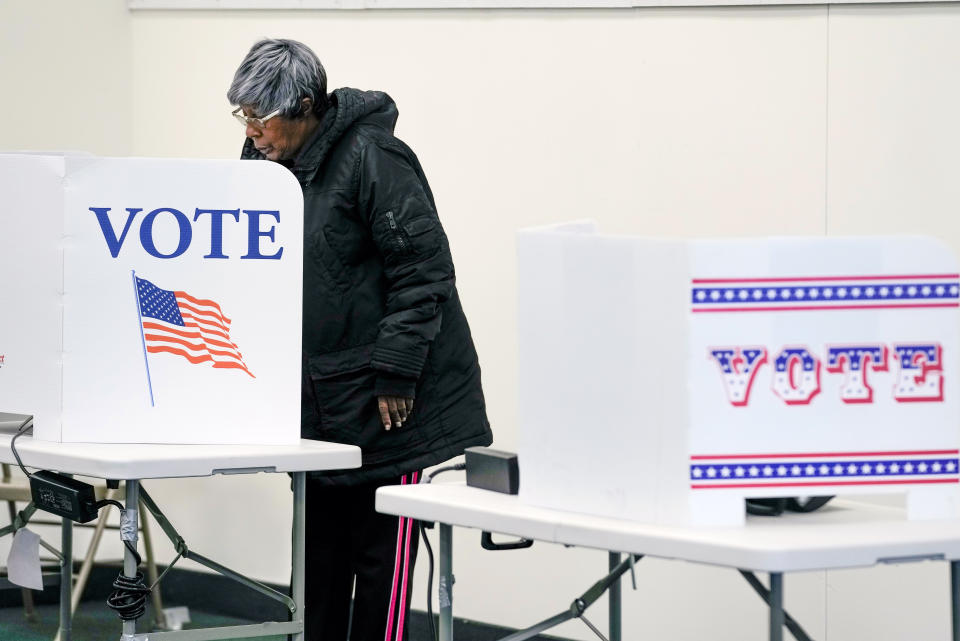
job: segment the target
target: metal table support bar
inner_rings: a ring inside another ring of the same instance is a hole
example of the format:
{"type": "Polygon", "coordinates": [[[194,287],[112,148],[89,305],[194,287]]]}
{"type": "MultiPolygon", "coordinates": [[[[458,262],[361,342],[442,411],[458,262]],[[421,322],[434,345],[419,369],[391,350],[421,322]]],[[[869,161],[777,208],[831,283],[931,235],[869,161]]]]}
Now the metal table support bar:
{"type": "MultiPolygon", "coordinates": [[[[609,630],[610,641],[621,641],[622,627],[622,615],[621,606],[622,602],[621,593],[621,586],[620,582],[615,582],[610,586],[608,599],[609,599],[609,630]]],[[[617,552],[610,552],[608,568],[612,573],[621,562],[621,555],[617,552]]]]}
{"type": "Polygon", "coordinates": [[[24,509],[16,513],[14,518],[11,524],[0,529],[0,537],[6,536],[8,534],[14,533],[18,530],[26,526],[30,519],[36,511],[36,505],[31,501],[24,509]]]}
{"type": "Polygon", "coordinates": [[[566,622],[575,617],[570,611],[566,611],[549,618],[541,622],[503,638],[499,641],[518,641],[522,639],[528,639],[537,636],[539,633],[566,622]]]}
{"type": "Polygon", "coordinates": [[[296,605],[293,599],[265,585],[238,573],[203,556],[191,551],[184,552],[183,557],[189,559],[215,571],[227,578],[231,579],[256,591],[268,597],[281,602],[287,606],[291,613],[295,613],[297,609],[296,605]]]}
{"type": "MultiPolygon", "coordinates": [[[[787,628],[797,641],[813,641],[810,637],[793,617],[783,609],[781,600],[781,609],[783,617],[783,623],[787,628]]],[[[766,588],[760,581],[753,572],[742,570],[738,570],[741,574],[762,599],[771,607],[771,591],[766,588]]]]}
{"type": "MultiPolygon", "coordinates": [[[[138,512],[140,485],[139,481],[133,480],[126,480],[126,493],[125,510],[127,514],[138,512]]],[[[123,576],[131,578],[136,577],[138,570],[138,564],[133,552],[124,545],[123,576]]],[[[121,641],[127,641],[134,638],[136,634],[136,619],[122,621],[122,632],[121,641]]],[[[68,594],[65,600],[61,594],[61,609],[64,608],[64,600],[66,604],[66,619],[70,620],[70,606],[71,600],[68,594]]],[[[136,548],[138,539],[137,528],[133,527],[131,532],[133,548],[136,548]]],[[[64,621],[64,612],[61,610],[61,621],[64,621]]],[[[132,522],[138,522],[135,517],[132,522]]]]}
{"type": "Polygon", "coordinates": [[[293,474],[293,497],[294,501],[293,518],[292,565],[291,591],[294,602],[293,620],[299,627],[292,636],[291,641],[304,641],[303,629],[305,616],[305,522],[305,473],[300,472],[293,474]]]}
{"type": "Polygon", "coordinates": [[[453,628],[452,605],[454,577],[452,571],[452,526],[444,523],[439,523],[439,610],[439,641],[453,641],[453,628]]]}
{"type": "Polygon", "coordinates": [[[302,636],[302,622],[290,621],[292,622],[267,622],[256,624],[187,630],[141,633],[129,638],[125,637],[120,641],[203,641],[226,640],[275,636],[292,635],[294,639],[302,636]]]}
{"type": "Polygon", "coordinates": [[[626,559],[618,563],[609,574],[598,581],[580,596],[574,600],[568,610],[558,614],[530,627],[503,638],[499,641],[521,641],[532,638],[541,632],[574,618],[579,618],[601,639],[608,641],[602,634],[584,615],[585,610],[604,594],[612,586],[617,584],[624,573],[630,570],[636,560],[640,559],[643,555],[627,555],[626,559]]]}
{"type": "Polygon", "coordinates": [[[950,561],[951,596],[952,628],[952,641],[960,641],[960,561],[950,561]]]}
{"type": "MultiPolygon", "coordinates": [[[[152,553],[153,548],[150,528],[149,523],[149,519],[144,516],[140,521],[140,526],[143,536],[145,548],[151,552],[146,559],[148,584],[152,586],[159,582],[155,558],[152,553]]],[[[156,629],[162,629],[166,628],[166,623],[159,589],[151,591],[151,600],[153,607],[154,622],[156,629]]],[[[107,519],[98,519],[98,526],[100,521],[104,521],[107,519]]],[[[90,567],[90,562],[85,566],[90,567]]],[[[143,507],[141,499],[141,508],[143,507]]]]}
{"type": "MultiPolygon", "coordinates": [[[[272,599],[282,602],[287,606],[291,613],[295,613],[297,609],[294,599],[271,588],[259,582],[244,576],[197,553],[190,550],[186,543],[145,490],[141,488],[140,499],[173,544],[178,554],[211,569],[224,576],[250,588],[272,599]]],[[[138,483],[135,481],[128,481],[128,483],[138,483]]]]}
{"type": "MultiPolygon", "coordinates": [[[[34,503],[30,502],[24,509],[16,513],[14,518],[13,523],[0,529],[0,537],[5,536],[25,527],[30,522],[31,518],[37,509],[34,503]]],[[[64,557],[61,552],[42,539],[38,543],[56,557],[62,563],[64,557]]],[[[56,522],[55,525],[62,525],[62,522],[56,522]]]]}
{"type": "Polygon", "coordinates": [[[73,540],[73,522],[69,519],[63,517],[61,525],[61,547],[62,553],[61,568],[60,603],[60,620],[58,635],[60,641],[72,641],[72,612],[71,608],[73,583],[73,558],[72,554],[73,540]]]}
{"type": "Polygon", "coordinates": [[[770,613],[770,641],[782,641],[783,635],[784,618],[783,601],[783,577],[782,573],[772,571],[769,575],[770,586],[769,591],[770,595],[769,599],[770,613]]]}

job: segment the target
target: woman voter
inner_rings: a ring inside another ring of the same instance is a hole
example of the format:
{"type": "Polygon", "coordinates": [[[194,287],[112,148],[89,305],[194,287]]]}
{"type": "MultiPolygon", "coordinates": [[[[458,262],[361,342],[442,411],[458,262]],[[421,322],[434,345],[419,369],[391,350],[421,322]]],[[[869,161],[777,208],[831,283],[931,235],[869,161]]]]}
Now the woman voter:
{"type": "Polygon", "coordinates": [[[412,577],[419,537],[417,527],[408,519],[375,512],[375,490],[383,485],[417,483],[423,469],[461,454],[465,447],[491,443],[476,350],[458,297],[451,254],[427,180],[414,152],[393,134],[399,110],[387,93],[343,88],[327,93],[325,71],[312,49],[293,40],[268,39],[255,43],[240,65],[226,96],[247,133],[241,158],[270,160],[287,167],[302,187],[304,202],[304,256],[302,402],[302,437],[355,445],[363,449],[361,469],[309,473],[306,486],[305,637],[308,641],[344,641],[349,633],[351,641],[401,641],[407,639],[412,577]]]}

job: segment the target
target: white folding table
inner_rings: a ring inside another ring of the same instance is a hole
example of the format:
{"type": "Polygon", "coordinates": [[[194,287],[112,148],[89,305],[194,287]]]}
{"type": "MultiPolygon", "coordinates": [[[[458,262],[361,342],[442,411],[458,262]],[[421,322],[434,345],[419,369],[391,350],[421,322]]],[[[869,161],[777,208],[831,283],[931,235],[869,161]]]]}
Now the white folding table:
{"type": "Polygon", "coordinates": [[[437,483],[380,488],[375,499],[377,511],[439,523],[440,641],[452,641],[452,525],[543,541],[610,551],[610,573],[572,603],[570,610],[501,640],[519,641],[572,618],[582,616],[583,610],[605,590],[610,588],[610,641],[620,641],[619,578],[639,554],[737,568],[770,606],[770,641],[782,641],[784,625],[799,639],[810,639],[797,622],[783,611],[783,572],[867,567],[879,563],[930,559],[951,562],[952,641],[960,641],[960,521],[907,521],[903,509],[853,501],[835,500],[814,513],[787,513],[779,517],[749,517],[744,527],[710,528],[655,525],[535,507],[521,503],[518,497],[469,487],[462,483],[437,483]],[[768,590],[753,576],[753,571],[769,572],[770,586],[768,590]],[[620,561],[620,553],[628,553],[628,560],[620,561]]]}
{"type": "MultiPolygon", "coordinates": [[[[296,641],[303,640],[304,590],[305,473],[309,471],[356,468],[362,463],[360,449],[352,446],[308,440],[287,446],[265,445],[187,445],[60,443],[35,440],[26,434],[16,441],[17,451],[26,467],[125,482],[127,510],[137,510],[141,499],[174,543],[180,556],[194,560],[287,605],[292,615],[291,621],[257,623],[249,625],[136,634],[135,621],[123,621],[122,641],[191,641],[258,637],[288,634],[296,641]],[[281,594],[264,585],[242,576],[191,550],[141,487],[142,479],[201,477],[219,474],[243,474],[256,472],[291,473],[293,478],[293,539],[291,596],[281,594]]],[[[71,641],[72,521],[62,519],[62,562],[60,608],[60,641],[71,641]]],[[[0,431],[0,462],[16,463],[10,445],[14,431],[0,431]]],[[[136,563],[131,551],[125,550],[124,575],[131,578],[136,575],[136,563]]]]}

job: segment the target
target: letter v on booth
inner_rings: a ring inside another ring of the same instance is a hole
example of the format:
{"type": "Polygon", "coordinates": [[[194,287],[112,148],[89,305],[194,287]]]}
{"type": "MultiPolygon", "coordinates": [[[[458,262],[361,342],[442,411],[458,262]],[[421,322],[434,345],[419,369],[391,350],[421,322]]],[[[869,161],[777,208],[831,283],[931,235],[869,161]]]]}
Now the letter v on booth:
{"type": "Polygon", "coordinates": [[[204,255],[204,259],[228,259],[234,257],[246,259],[281,260],[284,248],[277,245],[277,229],[280,223],[280,212],[275,210],[219,209],[195,208],[192,218],[176,208],[168,207],[155,208],[143,215],[144,208],[126,208],[124,212],[111,213],[110,207],[90,207],[89,211],[95,216],[103,236],[107,249],[113,258],[117,259],[126,242],[138,243],[147,254],[159,259],[174,259],[186,253],[194,242],[194,227],[205,227],[209,229],[210,237],[209,252],[204,255]],[[224,247],[224,228],[229,225],[240,225],[246,233],[246,241],[237,247],[224,247]],[[177,230],[175,247],[172,242],[158,247],[154,229],[159,226],[177,230]],[[130,242],[131,231],[136,227],[139,233],[134,233],[136,240],[130,242]]]}

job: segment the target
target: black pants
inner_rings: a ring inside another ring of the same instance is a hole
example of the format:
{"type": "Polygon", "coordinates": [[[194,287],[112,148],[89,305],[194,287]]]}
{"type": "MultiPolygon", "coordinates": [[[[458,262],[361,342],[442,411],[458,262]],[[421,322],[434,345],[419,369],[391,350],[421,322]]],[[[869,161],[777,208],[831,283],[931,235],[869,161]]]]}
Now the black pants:
{"type": "Polygon", "coordinates": [[[378,513],[374,510],[376,489],[382,485],[417,483],[421,473],[412,473],[398,479],[354,486],[328,486],[306,479],[305,641],[347,641],[349,629],[350,641],[407,641],[413,570],[419,541],[418,523],[411,519],[378,513]],[[350,614],[351,592],[353,596],[352,621],[350,614]]]}

